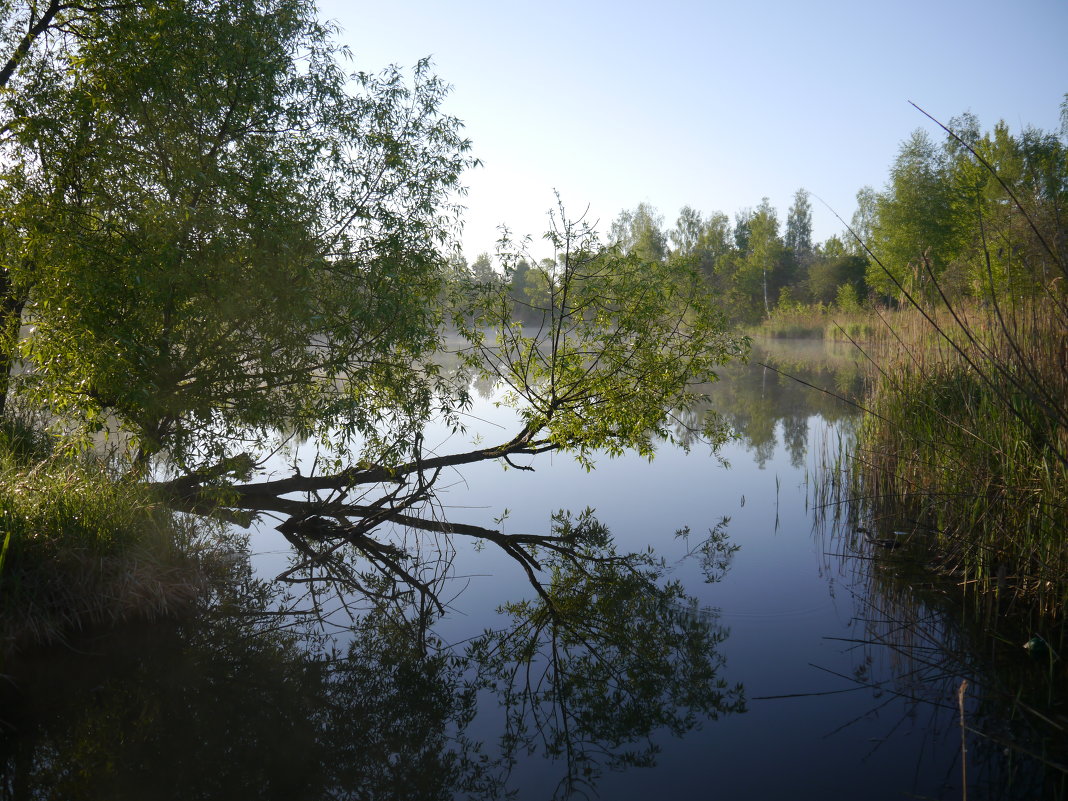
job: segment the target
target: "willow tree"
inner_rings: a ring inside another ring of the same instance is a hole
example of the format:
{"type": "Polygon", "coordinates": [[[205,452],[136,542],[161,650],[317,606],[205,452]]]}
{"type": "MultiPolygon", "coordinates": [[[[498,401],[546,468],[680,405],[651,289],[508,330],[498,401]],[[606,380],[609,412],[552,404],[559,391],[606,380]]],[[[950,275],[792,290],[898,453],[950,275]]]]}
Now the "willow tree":
{"type": "Polygon", "coordinates": [[[233,443],[256,443],[281,423],[302,430],[337,426],[370,433],[383,409],[400,421],[422,419],[431,403],[432,387],[416,360],[436,342],[441,245],[452,231],[456,213],[447,201],[469,159],[459,123],[438,108],[447,89],[422,62],[409,82],[399,70],[349,76],[340,67],[338,49],[306,0],[162,0],[114,7],[81,17],[52,68],[31,73],[8,102],[11,127],[7,172],[9,269],[27,300],[25,316],[33,331],[19,342],[20,355],[34,365],[19,389],[54,413],[90,429],[116,417],[135,440],[142,460],[164,448],[183,467],[196,468],[232,455],[233,443]]]}
{"type": "MultiPolygon", "coordinates": [[[[453,538],[471,538],[499,546],[522,566],[535,589],[551,604],[543,583],[545,555],[574,564],[600,560],[591,544],[568,533],[512,533],[441,517],[434,487],[443,470],[489,460],[530,471],[536,456],[551,452],[568,453],[590,468],[599,455],[619,455],[629,449],[651,458],[659,442],[721,444],[728,432],[699,386],[714,382],[720,366],[745,354],[747,340],[730,334],[700,272],[691,265],[652,261],[601,244],[589,226],[560,215],[549,235],[556,256],[529,270],[546,289],[529,306],[530,314],[517,318],[507,283],[455,286],[455,324],[464,344],[454,355],[462,364],[461,376],[494,381],[501,389],[500,403],[516,410],[516,428],[494,443],[452,453],[426,453],[420,434],[404,443],[401,459],[378,459],[368,446],[351,451],[344,469],[282,478],[228,481],[222,489],[213,470],[184,475],[159,485],[180,509],[236,516],[269,512],[285,518],[279,528],[300,556],[283,577],[302,582],[325,578],[391,599],[404,589],[435,596],[436,568],[427,569],[410,532],[431,532],[437,561],[439,550],[451,551],[453,538]]],[[[527,256],[517,249],[503,254],[506,270],[527,256]]],[[[603,556],[613,563],[629,559],[603,556]]]]}
{"type": "Polygon", "coordinates": [[[670,433],[670,416],[699,402],[688,383],[714,378],[713,367],[740,351],[741,343],[725,336],[696,275],[599,246],[584,227],[561,220],[553,269],[541,277],[549,300],[528,332],[512,323],[506,285],[475,284],[446,298],[444,245],[456,229],[460,173],[474,162],[458,121],[440,109],[448,89],[420,62],[410,80],[396,68],[377,75],[343,72],[340,50],[308,0],[155,0],[66,9],[47,48],[27,60],[5,103],[3,254],[12,294],[23,307],[8,327],[23,365],[16,387],[23,401],[44,409],[67,435],[119,427],[130,437],[130,471],[143,477],[154,459],[178,474],[157,489],[184,510],[237,515],[270,510],[288,515],[282,529],[312,566],[337,563],[338,574],[372,590],[348,557],[369,560],[385,575],[419,587],[405,551],[378,532],[382,522],[479,536],[498,542],[529,569],[536,567],[531,544],[578,552],[557,536],[514,539],[419,515],[432,506],[434,479],[443,466],[565,448],[586,459],[594,449],[651,451],[653,437],[670,433]],[[422,452],[420,430],[435,415],[454,416],[467,402],[468,379],[477,373],[506,382],[520,411],[521,429],[500,445],[434,458],[422,452]],[[314,474],[257,482],[256,469],[280,445],[281,433],[318,439],[330,456],[314,474]],[[470,342],[457,376],[437,367],[446,308],[453,309],[470,342]],[[483,332],[499,329],[497,348],[488,347],[483,332]]]}

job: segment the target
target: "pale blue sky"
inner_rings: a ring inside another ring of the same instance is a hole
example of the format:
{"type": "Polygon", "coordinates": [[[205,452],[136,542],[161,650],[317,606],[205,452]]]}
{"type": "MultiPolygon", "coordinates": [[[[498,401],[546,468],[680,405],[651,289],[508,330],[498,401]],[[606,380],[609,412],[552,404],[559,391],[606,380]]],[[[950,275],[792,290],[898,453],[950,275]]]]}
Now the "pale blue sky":
{"type": "MultiPolygon", "coordinates": [[[[806,187],[848,220],[854,210],[856,191],[867,183],[881,189],[900,142],[916,127],[934,127],[907,103],[910,99],[944,121],[966,110],[976,114],[985,129],[1004,118],[1015,131],[1026,124],[1057,131],[1060,104],[1068,87],[1068,0],[847,2],[840,0],[740,2],[515,2],[471,0],[356,3],[343,0],[319,0],[322,16],[338,22],[357,68],[372,71],[391,63],[409,66],[429,54],[439,75],[454,86],[445,111],[462,119],[483,167],[466,175],[469,190],[463,246],[468,258],[493,249],[499,223],[536,237],[544,231],[555,187],[571,211],[589,210],[603,230],[619,211],[645,200],[658,208],[670,228],[682,205],[734,214],[768,196],[783,220],[797,187],[806,187]]],[[[820,241],[842,229],[831,213],[814,198],[815,237],[820,241]]]]}

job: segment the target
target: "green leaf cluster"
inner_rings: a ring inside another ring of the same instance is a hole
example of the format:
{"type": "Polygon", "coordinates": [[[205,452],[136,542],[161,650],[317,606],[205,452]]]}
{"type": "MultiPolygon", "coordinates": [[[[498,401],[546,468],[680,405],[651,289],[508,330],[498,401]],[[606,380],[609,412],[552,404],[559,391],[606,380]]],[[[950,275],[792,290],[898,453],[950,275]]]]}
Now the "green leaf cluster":
{"type": "Polygon", "coordinates": [[[920,129],[904,142],[895,161],[886,190],[872,198],[865,243],[880,261],[868,266],[867,282],[879,293],[894,300],[906,293],[922,300],[936,299],[940,289],[953,297],[999,294],[1034,295],[1060,274],[1052,254],[1063,250],[1064,210],[1068,197],[1068,146],[1062,137],[1029,126],[1015,135],[1002,120],[990,132],[981,132],[977,118],[967,113],[948,122],[946,137],[939,143],[920,129]],[[1055,232],[1045,244],[1039,231],[1055,232]]]}
{"type": "MultiPolygon", "coordinates": [[[[571,451],[587,465],[596,450],[616,456],[629,448],[651,458],[658,440],[678,441],[673,424],[704,397],[693,385],[715,381],[717,368],[747,352],[747,340],[727,332],[726,318],[716,307],[698,271],[687,264],[645,258],[641,253],[602,246],[588,225],[567,219],[562,210],[549,237],[557,256],[537,267],[526,265],[525,282],[534,287],[525,320],[512,317],[508,288],[482,285],[470,289],[472,314],[457,315],[456,324],[472,345],[467,360],[483,377],[500,382],[506,391],[503,402],[517,409],[524,427],[517,438],[533,448],[557,448],[571,451]]],[[[713,415],[701,421],[702,432],[715,445],[726,436],[713,415]]],[[[522,252],[506,253],[505,264],[519,264],[522,252]]]]}
{"type": "Polygon", "coordinates": [[[472,163],[459,122],[439,110],[448,89],[421,61],[410,80],[396,67],[379,74],[345,74],[342,52],[308,0],[153,0],[147,3],[115,4],[85,11],[2,99],[8,132],[0,189],[4,265],[8,293],[22,304],[24,323],[12,354],[33,366],[20,376],[19,389],[74,430],[88,432],[118,420],[143,458],[164,449],[186,468],[215,461],[268,439],[278,426],[340,442],[364,435],[385,452],[392,444],[376,435],[387,424],[400,429],[397,441],[423,420],[443,386],[423,357],[437,345],[440,317],[435,304],[444,275],[440,247],[455,229],[457,210],[452,204],[461,171],[472,163]]]}

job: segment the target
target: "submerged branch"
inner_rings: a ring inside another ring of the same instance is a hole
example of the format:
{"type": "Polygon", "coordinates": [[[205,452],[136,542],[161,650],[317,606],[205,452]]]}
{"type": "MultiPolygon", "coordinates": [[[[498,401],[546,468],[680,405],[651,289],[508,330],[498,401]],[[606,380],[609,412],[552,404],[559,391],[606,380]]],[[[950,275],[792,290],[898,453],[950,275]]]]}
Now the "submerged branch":
{"type": "MultiPolygon", "coordinates": [[[[547,440],[533,440],[533,432],[526,428],[509,442],[487,448],[429,458],[418,455],[411,461],[395,466],[374,465],[367,467],[353,467],[333,474],[305,476],[297,474],[281,479],[240,484],[227,487],[227,506],[257,510],[265,503],[293,493],[340,492],[358,486],[391,483],[404,484],[409,476],[424,471],[435,470],[524,455],[535,455],[556,450],[559,446],[547,440]]],[[[219,492],[211,483],[236,472],[229,459],[219,465],[151,485],[160,495],[186,510],[191,510],[219,492]]],[[[287,511],[276,507],[266,507],[274,511],[287,511]]]]}
{"type": "Polygon", "coordinates": [[[229,460],[210,469],[153,485],[166,504],[176,510],[240,523],[270,512],[284,518],[276,527],[294,548],[295,563],[277,577],[289,583],[330,582],[373,598],[388,599],[413,590],[444,612],[436,587],[438,576],[428,581],[419,577],[424,567],[421,557],[389,541],[389,527],[453,536],[462,536],[497,545],[521,566],[534,590],[551,611],[555,608],[545,585],[543,554],[566,562],[579,572],[588,575],[586,564],[630,565],[629,557],[599,553],[570,529],[551,534],[510,534],[480,525],[444,520],[435,515],[435,486],[444,468],[502,458],[510,465],[509,455],[534,455],[558,448],[551,442],[533,439],[529,426],[510,441],[494,447],[429,458],[422,457],[418,438],[413,460],[392,469],[380,466],[349,469],[329,475],[303,476],[298,474],[278,480],[225,485],[225,479],[247,466],[244,459],[229,460]],[[370,503],[347,500],[353,487],[382,484],[380,497],[370,503]],[[371,582],[345,554],[348,548],[379,577],[371,582]]]}

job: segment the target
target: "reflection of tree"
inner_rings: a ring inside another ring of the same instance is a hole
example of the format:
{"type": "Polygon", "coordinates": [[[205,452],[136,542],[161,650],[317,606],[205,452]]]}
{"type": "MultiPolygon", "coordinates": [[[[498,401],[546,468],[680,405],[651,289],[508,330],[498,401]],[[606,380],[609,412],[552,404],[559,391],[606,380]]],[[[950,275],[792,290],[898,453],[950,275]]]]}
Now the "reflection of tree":
{"type": "MultiPolygon", "coordinates": [[[[836,396],[852,400],[860,396],[865,374],[858,352],[835,355],[830,353],[819,343],[818,351],[793,353],[782,344],[766,349],[755,345],[750,365],[733,365],[723,369],[720,382],[701,388],[708,396],[707,406],[718,411],[721,419],[753,455],[758,465],[763,467],[774,454],[777,444],[776,426],[782,423],[784,444],[794,467],[800,467],[804,462],[809,420],[812,415],[818,415],[830,423],[856,415],[856,409],[836,396]]],[[[701,415],[706,409],[694,409],[692,415],[701,415]]]]}
{"type": "Polygon", "coordinates": [[[388,629],[359,631],[344,659],[306,650],[295,637],[216,622],[207,627],[199,623],[193,628],[180,627],[155,634],[143,632],[135,639],[139,650],[111,649],[111,660],[94,684],[53,675],[54,683],[39,679],[35,695],[51,702],[31,720],[15,720],[21,739],[0,744],[0,770],[9,777],[0,790],[0,798],[128,799],[157,798],[192,799],[282,798],[447,799],[460,790],[481,791],[481,798],[497,795],[471,754],[472,746],[454,731],[471,717],[474,702],[447,656],[423,657],[388,629]]]}
{"type": "MultiPolygon", "coordinates": [[[[1030,621],[1021,619],[1008,604],[998,610],[970,602],[957,582],[933,580],[920,535],[904,537],[894,531],[916,529],[898,500],[893,511],[866,501],[839,502],[823,508],[823,516],[817,519],[817,535],[827,540],[823,553],[859,553],[843,583],[859,602],[854,645],[858,663],[853,675],[841,677],[873,691],[872,716],[885,717],[887,708],[900,702],[901,715],[925,717],[928,736],[948,741],[950,751],[959,749],[961,740],[960,692],[964,681],[964,717],[969,797],[1016,799],[1064,798],[1068,783],[1068,722],[1063,713],[1066,665],[1046,654],[1030,655],[1022,646],[1033,633],[1030,621]],[[879,682],[872,676],[888,676],[879,682]]],[[[952,795],[960,795],[960,764],[946,778],[959,783],[952,795]]],[[[887,721],[888,740],[900,721],[892,717],[887,721]]]]}
{"type": "MultiPolygon", "coordinates": [[[[469,536],[498,547],[520,564],[534,588],[541,593],[537,550],[558,554],[570,552],[571,544],[553,536],[519,535],[444,520],[436,486],[442,472],[481,462],[499,462],[529,470],[517,462],[560,450],[589,466],[593,454],[621,455],[629,449],[650,457],[659,442],[672,439],[671,410],[692,408],[701,398],[691,385],[714,380],[719,367],[745,354],[747,341],[729,331],[696,270],[642,259],[600,245],[590,224],[566,218],[561,208],[549,237],[557,254],[551,268],[539,271],[545,287],[536,326],[513,321],[507,286],[478,283],[453,288],[459,305],[453,320],[463,344],[457,350],[465,379],[477,377],[506,387],[499,403],[516,411],[515,421],[497,443],[446,454],[427,449],[423,429],[435,416],[458,432],[470,399],[469,384],[449,376],[449,365],[423,364],[419,345],[397,350],[405,379],[366,384],[363,373],[338,363],[324,376],[324,408],[298,403],[302,411],[274,417],[296,417],[305,433],[317,432],[323,459],[297,466],[284,478],[269,477],[263,467],[264,451],[277,446],[266,422],[240,422],[258,429],[251,443],[219,435],[210,456],[193,470],[150,484],[161,500],[176,511],[244,521],[272,513],[285,520],[279,527],[302,560],[287,578],[302,582],[308,572],[329,573],[330,579],[382,600],[410,591],[433,595],[419,576],[411,552],[390,535],[398,529],[425,541],[469,536]]],[[[717,442],[721,431],[701,425],[698,433],[717,442]]],[[[503,258],[507,267],[524,255],[518,250],[503,258]]]]}
{"type": "MultiPolygon", "coordinates": [[[[545,585],[552,600],[510,604],[508,626],[481,636],[465,650],[447,648],[432,634],[433,604],[407,608],[399,598],[357,618],[345,640],[332,641],[321,634],[290,628],[291,618],[278,616],[279,589],[252,584],[258,596],[227,600],[227,614],[139,630],[86,645],[101,657],[50,654],[32,666],[9,666],[26,681],[24,701],[4,700],[0,741],[0,799],[178,798],[431,799],[504,797],[511,765],[537,743],[563,766],[560,797],[591,788],[600,769],[652,763],[648,738],[660,729],[678,735],[718,715],[742,710],[740,688],[727,688],[717,676],[723,660],[715,650],[726,634],[706,616],[689,614],[678,586],[655,587],[662,571],[651,556],[595,560],[582,567],[562,558],[545,560],[553,578],[545,585]],[[485,712],[487,693],[508,711],[507,733],[500,744],[474,742],[469,733],[480,697],[485,712]]],[[[560,522],[560,533],[603,555],[612,553],[605,530],[586,516],[560,522]]]]}
{"type": "MultiPolygon", "coordinates": [[[[556,797],[568,797],[592,789],[602,769],[654,764],[656,750],[649,737],[661,729],[679,737],[705,720],[745,709],[740,686],[730,688],[717,674],[723,662],[715,650],[727,635],[706,616],[689,614],[681,587],[675,583],[659,590],[654,588],[663,571],[649,554],[624,563],[599,561],[588,570],[570,560],[554,559],[548,591],[551,604],[542,599],[506,605],[513,624],[503,631],[488,633],[473,644],[470,654],[477,662],[481,684],[496,691],[506,711],[505,754],[510,758],[537,751],[564,761],[566,771],[557,788],[556,797]]],[[[591,543],[608,542],[603,528],[587,514],[575,521],[558,517],[561,528],[591,543]]]]}

